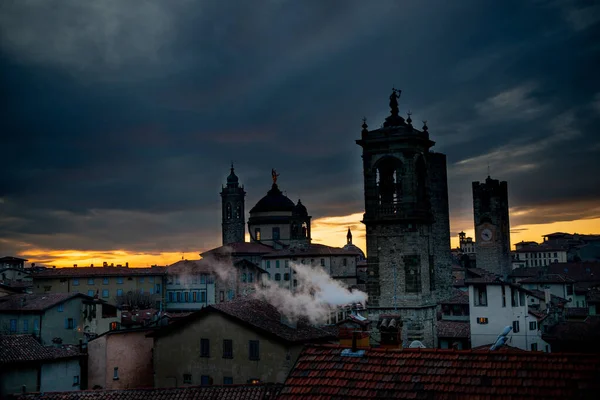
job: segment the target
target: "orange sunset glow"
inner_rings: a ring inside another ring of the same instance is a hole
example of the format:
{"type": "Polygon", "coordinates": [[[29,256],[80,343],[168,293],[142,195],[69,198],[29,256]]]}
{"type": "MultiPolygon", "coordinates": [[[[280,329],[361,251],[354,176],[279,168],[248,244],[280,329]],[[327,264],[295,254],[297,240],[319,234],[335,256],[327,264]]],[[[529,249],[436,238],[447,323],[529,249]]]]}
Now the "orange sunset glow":
{"type": "MultiPolygon", "coordinates": [[[[49,250],[41,249],[29,250],[16,255],[27,259],[31,262],[53,265],[57,267],[69,267],[75,264],[81,266],[93,264],[100,267],[103,262],[116,265],[128,262],[130,267],[146,267],[152,265],[169,265],[181,259],[198,259],[200,252],[208,250],[199,248],[196,252],[183,253],[178,252],[143,253],[124,250],[112,251],[97,251],[89,252],[78,250],[49,250]]],[[[351,229],[353,237],[353,243],[366,252],[365,228],[361,221],[363,213],[355,213],[350,215],[319,218],[312,221],[312,234],[313,242],[341,248],[346,242],[347,228],[351,229]]],[[[593,218],[549,223],[545,224],[517,225],[511,227],[511,245],[523,241],[542,241],[542,235],[557,232],[564,232],[586,234],[598,234],[600,230],[600,218],[593,218]]],[[[464,231],[469,236],[474,237],[474,230],[471,223],[464,221],[453,221],[451,228],[452,232],[464,231]]],[[[458,247],[458,238],[455,234],[451,239],[452,248],[458,247]]],[[[220,241],[215,240],[217,246],[220,241]]],[[[247,234],[246,241],[250,240],[247,234]]]]}

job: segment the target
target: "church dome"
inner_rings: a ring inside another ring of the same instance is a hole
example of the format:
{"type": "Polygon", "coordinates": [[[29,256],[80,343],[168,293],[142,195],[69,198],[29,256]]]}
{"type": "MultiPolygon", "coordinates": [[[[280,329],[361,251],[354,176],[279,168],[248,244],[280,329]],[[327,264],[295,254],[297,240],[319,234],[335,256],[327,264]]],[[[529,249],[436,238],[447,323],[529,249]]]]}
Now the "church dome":
{"type": "Polygon", "coordinates": [[[299,199],[297,204],[295,206],[294,210],[294,214],[301,216],[308,216],[308,212],[306,206],[303,205],[299,199]]]}
{"type": "Polygon", "coordinates": [[[250,210],[250,213],[269,212],[275,212],[286,211],[293,212],[296,206],[291,199],[290,199],[281,192],[275,182],[272,186],[271,190],[268,191],[267,195],[257,202],[255,206],[250,210]]]}
{"type": "Polygon", "coordinates": [[[343,250],[348,251],[354,252],[358,253],[360,262],[361,261],[364,261],[366,258],[364,253],[360,248],[355,245],[350,243],[351,244],[346,244],[343,248],[343,250]]]}

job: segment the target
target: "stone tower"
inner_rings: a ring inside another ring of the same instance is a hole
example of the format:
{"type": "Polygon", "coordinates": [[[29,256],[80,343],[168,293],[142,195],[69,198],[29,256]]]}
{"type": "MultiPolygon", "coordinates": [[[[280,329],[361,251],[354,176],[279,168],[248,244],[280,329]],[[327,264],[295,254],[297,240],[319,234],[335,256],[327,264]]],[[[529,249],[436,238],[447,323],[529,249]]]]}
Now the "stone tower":
{"type": "Polygon", "coordinates": [[[508,198],[507,182],[492,179],[489,175],[484,183],[472,182],[473,196],[474,221],[476,244],[476,263],[477,267],[502,276],[508,275],[511,270],[510,239],[510,232],[508,198]]]}
{"type": "Polygon", "coordinates": [[[387,117],[381,128],[369,131],[364,119],[361,139],[356,141],[363,149],[365,212],[363,222],[366,227],[366,237],[368,272],[367,284],[369,320],[377,321],[380,315],[391,314],[400,315],[403,321],[403,339],[406,344],[419,339],[428,347],[434,347],[436,334],[436,309],[437,301],[447,296],[451,287],[451,267],[448,198],[445,155],[429,150],[435,143],[430,140],[426,123],[421,130],[413,128],[409,112],[406,120],[399,115],[398,102],[401,92],[394,89],[390,99],[391,115],[387,117]]]}
{"type": "Polygon", "coordinates": [[[245,242],[245,211],[244,206],[246,193],[243,187],[239,185],[239,181],[236,175],[232,164],[230,174],[227,179],[227,185],[223,187],[220,194],[222,199],[222,244],[225,245],[232,243],[241,242],[245,242]]]}

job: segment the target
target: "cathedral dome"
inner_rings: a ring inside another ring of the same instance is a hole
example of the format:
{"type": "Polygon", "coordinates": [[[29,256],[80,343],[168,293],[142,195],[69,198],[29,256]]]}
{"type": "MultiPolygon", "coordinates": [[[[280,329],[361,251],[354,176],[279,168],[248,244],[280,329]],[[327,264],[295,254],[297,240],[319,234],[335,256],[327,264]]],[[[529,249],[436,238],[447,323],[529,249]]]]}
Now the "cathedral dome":
{"type": "Polygon", "coordinates": [[[250,210],[250,213],[275,212],[286,211],[293,212],[296,206],[293,201],[283,194],[279,189],[275,182],[272,186],[271,190],[268,191],[267,195],[257,202],[255,206],[250,210]]]}
{"type": "Polygon", "coordinates": [[[366,258],[364,253],[360,248],[355,245],[350,243],[351,244],[346,244],[343,248],[343,250],[348,251],[354,252],[358,254],[359,258],[360,261],[364,261],[366,258]]]}

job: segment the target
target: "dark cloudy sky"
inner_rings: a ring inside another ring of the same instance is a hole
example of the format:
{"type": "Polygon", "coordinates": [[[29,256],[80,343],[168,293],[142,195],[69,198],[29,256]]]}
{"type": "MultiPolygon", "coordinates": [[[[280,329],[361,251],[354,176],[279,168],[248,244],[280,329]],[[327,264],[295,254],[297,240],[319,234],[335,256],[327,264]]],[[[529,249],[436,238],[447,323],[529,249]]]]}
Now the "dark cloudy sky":
{"type": "Polygon", "coordinates": [[[471,181],[486,178],[488,163],[493,177],[508,180],[514,225],[600,217],[600,23],[600,7],[596,1],[412,1],[256,0],[252,1],[6,0],[0,4],[0,67],[2,172],[0,176],[0,254],[29,254],[34,250],[63,250],[98,251],[123,250],[140,253],[193,252],[220,244],[220,190],[232,159],[247,190],[247,210],[269,189],[271,167],[279,170],[281,187],[293,199],[301,198],[314,218],[349,215],[363,210],[361,148],[355,144],[364,115],[372,128],[380,125],[388,112],[388,98],[392,85],[402,89],[401,110],[411,110],[415,121],[427,120],[436,150],[447,154],[453,232],[472,226],[471,181]]]}

